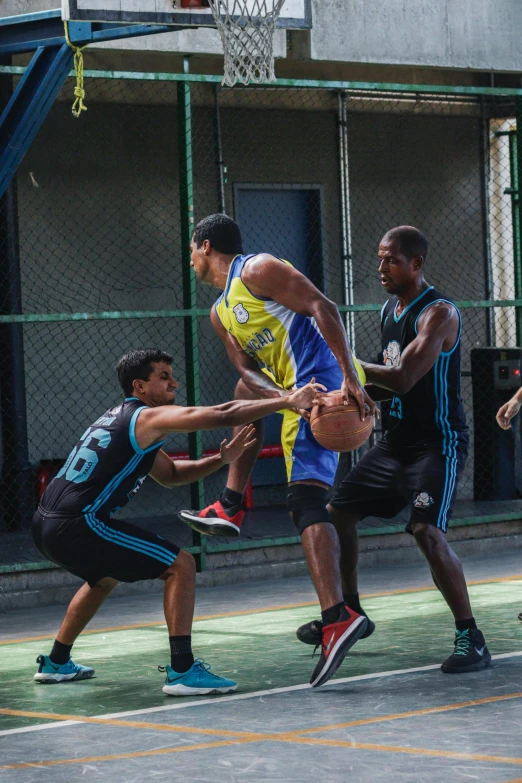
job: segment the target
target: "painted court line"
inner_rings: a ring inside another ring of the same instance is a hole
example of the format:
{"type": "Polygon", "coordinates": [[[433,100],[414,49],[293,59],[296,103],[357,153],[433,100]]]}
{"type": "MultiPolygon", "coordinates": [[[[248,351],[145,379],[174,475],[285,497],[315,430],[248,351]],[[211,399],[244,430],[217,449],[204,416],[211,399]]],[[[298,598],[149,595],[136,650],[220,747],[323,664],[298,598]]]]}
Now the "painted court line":
{"type": "MultiPolygon", "coordinates": [[[[0,769],[13,769],[57,766],[100,761],[111,761],[170,753],[176,753],[190,750],[194,751],[254,742],[275,741],[287,743],[347,748],[354,750],[366,750],[453,759],[480,761],[507,764],[522,765],[522,758],[489,755],[455,751],[449,751],[365,743],[352,740],[348,741],[306,737],[302,737],[303,733],[324,731],[376,722],[389,721],[422,715],[432,714],[522,697],[522,692],[495,697],[491,697],[405,713],[394,714],[368,719],[283,733],[260,733],[234,732],[216,729],[206,729],[171,725],[139,723],[91,718],[84,718],[81,722],[142,728],[182,733],[229,736],[229,740],[221,740],[210,743],[199,743],[186,746],[182,746],[92,757],[29,762],[0,765],[0,769]]],[[[9,714],[20,714],[25,711],[3,710],[9,714]]],[[[34,713],[35,717],[46,713],[34,713]]]]}
{"type": "MultiPolygon", "coordinates": [[[[305,607],[318,606],[318,601],[311,602],[302,602],[269,607],[263,607],[255,609],[243,610],[205,615],[201,615],[193,617],[193,622],[218,619],[223,618],[286,610],[305,607]]],[[[162,626],[166,626],[166,620],[164,620],[123,625],[98,629],[93,629],[82,631],[82,636],[96,634],[162,626]]],[[[54,635],[43,635],[39,636],[27,637],[4,640],[0,641],[0,645],[5,645],[23,643],[43,640],[54,639],[54,635]]],[[[431,588],[419,588],[422,589],[433,589],[431,588]]]]}
{"type": "Polygon", "coordinates": [[[492,763],[522,765],[522,757],[496,756],[462,752],[409,747],[376,744],[346,741],[310,738],[298,738],[300,744],[307,744],[320,746],[341,747],[357,750],[368,750],[381,752],[400,753],[411,755],[417,755],[451,759],[471,761],[480,761],[492,763]]]}
{"type": "Polygon", "coordinates": [[[302,738],[304,734],[319,733],[392,721],[410,719],[415,717],[428,716],[489,704],[518,699],[522,699],[522,692],[507,694],[425,708],[408,712],[388,714],[346,722],[301,729],[296,729],[286,732],[266,732],[243,731],[197,727],[190,727],[173,724],[150,723],[133,721],[60,714],[8,709],[0,709],[0,714],[15,716],[56,720],[62,723],[83,723],[128,728],[134,728],[158,731],[164,731],[185,734],[199,734],[218,737],[278,740],[284,740],[297,735],[302,738]]]}
{"type": "MultiPolygon", "coordinates": [[[[194,617],[194,622],[269,612],[281,611],[298,608],[318,606],[318,601],[296,603],[246,610],[242,610],[198,616],[194,617]]],[[[123,625],[83,631],[81,636],[153,627],[166,626],[166,620],[123,625]]],[[[426,586],[364,594],[360,597],[364,600],[381,597],[409,594],[417,592],[436,591],[436,586],[426,586]]],[[[512,576],[491,578],[484,580],[476,580],[467,582],[467,586],[473,586],[522,580],[522,573],[512,576]]],[[[51,640],[55,638],[53,634],[0,640],[0,645],[16,644],[37,641],[51,640]]]]}
{"type": "MultiPolygon", "coordinates": [[[[310,689],[310,685],[308,683],[298,685],[252,692],[244,694],[237,694],[230,696],[223,696],[215,698],[204,698],[199,700],[165,705],[157,707],[93,716],[92,721],[113,720],[140,715],[144,715],[193,707],[227,703],[234,701],[244,700],[310,689]]],[[[435,670],[440,669],[440,664],[381,672],[377,672],[332,680],[331,684],[335,686],[360,681],[435,670]]],[[[83,722],[89,722],[89,718],[77,720],[60,720],[55,722],[0,731],[0,736],[51,729],[81,724],[83,722]]],[[[522,656],[522,651],[506,653],[493,656],[493,660],[499,660],[522,656]]],[[[0,714],[10,714],[10,711],[0,710],[0,714]]]]}
{"type": "MultiPolygon", "coordinates": [[[[204,705],[214,704],[280,694],[309,689],[310,685],[305,684],[256,691],[245,694],[238,694],[182,703],[131,711],[116,713],[99,717],[117,718],[135,715],[182,709],[204,705]]],[[[339,685],[366,680],[441,669],[439,664],[380,672],[376,672],[331,680],[330,685],[339,685]]],[[[498,660],[522,656],[522,651],[492,656],[493,660],[498,660]]]]}
{"type": "MultiPolygon", "coordinates": [[[[282,735],[276,740],[296,744],[345,748],[352,750],[366,750],[389,753],[397,753],[469,761],[479,761],[502,764],[522,765],[522,758],[428,749],[354,742],[309,738],[301,738],[296,735],[282,735]]],[[[246,744],[254,742],[265,741],[264,737],[260,738],[256,737],[195,744],[175,747],[91,757],[48,760],[49,761],[25,762],[0,765],[0,769],[43,768],[57,766],[81,764],[128,759],[210,749],[227,746],[246,744]]]]}

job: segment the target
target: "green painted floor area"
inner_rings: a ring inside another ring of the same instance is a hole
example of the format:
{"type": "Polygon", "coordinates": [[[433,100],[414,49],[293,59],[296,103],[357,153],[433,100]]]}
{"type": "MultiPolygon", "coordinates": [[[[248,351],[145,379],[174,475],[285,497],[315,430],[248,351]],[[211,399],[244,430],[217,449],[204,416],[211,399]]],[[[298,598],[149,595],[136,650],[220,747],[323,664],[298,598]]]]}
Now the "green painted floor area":
{"type": "MultiPolygon", "coordinates": [[[[2,646],[0,669],[1,708],[73,715],[97,715],[158,706],[172,700],[162,694],[163,675],[156,668],[168,662],[168,639],[165,625],[98,633],[81,637],[74,648],[74,660],[95,666],[97,673],[91,681],[45,686],[32,682],[37,654],[49,650],[49,642],[20,642],[2,646]]],[[[296,641],[295,628],[318,615],[313,606],[198,621],[194,625],[193,641],[195,654],[209,662],[218,674],[236,679],[242,692],[289,686],[308,682],[315,663],[312,659],[313,648],[296,641]]],[[[454,628],[451,616],[440,594],[434,590],[376,597],[364,600],[364,608],[378,626],[373,636],[356,644],[337,673],[337,678],[440,663],[452,650],[454,628]]],[[[493,655],[522,650],[522,623],[517,619],[522,607],[522,579],[471,586],[470,592],[475,615],[493,655]]],[[[43,722],[36,719],[0,715],[0,730],[43,722]]]]}

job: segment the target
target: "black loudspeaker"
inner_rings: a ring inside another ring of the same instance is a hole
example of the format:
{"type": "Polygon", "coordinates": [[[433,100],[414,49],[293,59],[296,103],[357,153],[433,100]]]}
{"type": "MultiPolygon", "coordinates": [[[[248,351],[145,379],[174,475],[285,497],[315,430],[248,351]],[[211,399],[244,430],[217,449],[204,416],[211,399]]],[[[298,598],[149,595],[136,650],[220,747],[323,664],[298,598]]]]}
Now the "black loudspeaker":
{"type": "Polygon", "coordinates": [[[521,348],[479,348],[471,350],[474,438],[474,499],[479,500],[508,500],[522,497],[522,444],[521,416],[517,415],[512,421],[512,428],[508,431],[502,430],[496,422],[495,417],[500,406],[509,400],[521,384],[521,348]]]}

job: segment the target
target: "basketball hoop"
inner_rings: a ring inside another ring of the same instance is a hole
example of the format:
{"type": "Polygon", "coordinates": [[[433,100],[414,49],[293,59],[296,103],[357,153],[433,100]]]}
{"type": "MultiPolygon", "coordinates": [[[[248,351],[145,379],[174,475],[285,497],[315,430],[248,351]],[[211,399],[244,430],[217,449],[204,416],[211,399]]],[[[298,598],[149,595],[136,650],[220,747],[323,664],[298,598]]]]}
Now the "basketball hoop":
{"type": "Polygon", "coordinates": [[[224,74],[222,85],[233,86],[238,83],[242,84],[272,82],[276,80],[274,68],[273,39],[276,24],[285,0],[207,0],[221,37],[224,51],[224,74]]]}

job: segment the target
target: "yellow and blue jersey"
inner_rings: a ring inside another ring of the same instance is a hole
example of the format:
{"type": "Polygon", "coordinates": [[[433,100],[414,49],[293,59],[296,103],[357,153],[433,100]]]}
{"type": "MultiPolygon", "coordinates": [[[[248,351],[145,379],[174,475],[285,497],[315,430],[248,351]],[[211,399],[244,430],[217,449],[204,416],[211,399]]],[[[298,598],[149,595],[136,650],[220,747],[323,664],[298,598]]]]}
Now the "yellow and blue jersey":
{"type": "MultiPolygon", "coordinates": [[[[269,372],[280,386],[288,390],[307,382],[314,376],[333,374],[337,379],[339,368],[337,361],[324,339],[314,318],[298,314],[272,299],[254,295],[242,280],[242,272],[246,263],[254,255],[237,255],[231,263],[225,290],[215,304],[217,314],[225,329],[234,336],[246,353],[256,360],[261,367],[269,372]]],[[[281,261],[291,266],[288,261],[281,261]]]]}
{"type": "MultiPolygon", "coordinates": [[[[337,361],[324,339],[314,318],[299,314],[269,298],[254,295],[242,280],[242,270],[252,255],[236,255],[231,264],[224,293],[216,300],[215,309],[224,328],[235,337],[242,349],[260,365],[263,371],[270,375],[277,384],[287,390],[304,385],[314,377],[330,391],[339,389],[343,381],[343,376],[337,361]]],[[[334,481],[339,455],[320,446],[313,436],[308,422],[295,411],[284,410],[281,438],[289,482],[313,479],[332,485],[334,481]]],[[[354,358],[361,382],[365,383],[364,372],[354,358]]]]}

